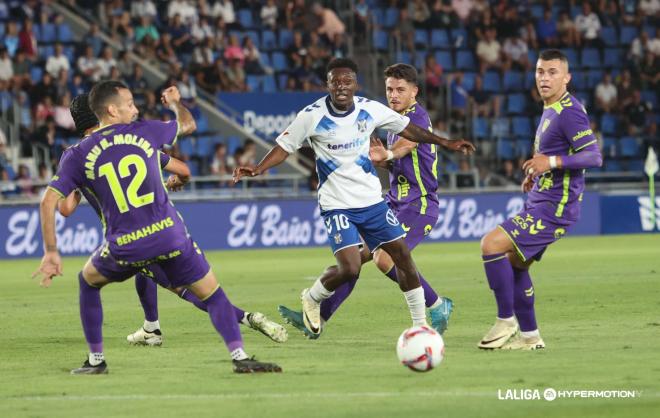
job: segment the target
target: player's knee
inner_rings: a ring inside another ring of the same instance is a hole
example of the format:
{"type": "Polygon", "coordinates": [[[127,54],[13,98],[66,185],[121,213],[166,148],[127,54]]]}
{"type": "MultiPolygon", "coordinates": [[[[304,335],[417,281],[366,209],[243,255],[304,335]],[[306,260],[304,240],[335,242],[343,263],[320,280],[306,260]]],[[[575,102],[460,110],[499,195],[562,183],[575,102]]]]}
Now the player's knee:
{"type": "Polygon", "coordinates": [[[350,281],[357,280],[359,276],[361,268],[360,267],[362,266],[356,265],[349,265],[341,268],[339,272],[342,277],[345,281],[350,281]]]}
{"type": "Polygon", "coordinates": [[[510,250],[510,242],[506,236],[498,229],[494,229],[483,237],[481,241],[481,248],[482,254],[487,255],[502,253],[506,252],[510,250]]]}

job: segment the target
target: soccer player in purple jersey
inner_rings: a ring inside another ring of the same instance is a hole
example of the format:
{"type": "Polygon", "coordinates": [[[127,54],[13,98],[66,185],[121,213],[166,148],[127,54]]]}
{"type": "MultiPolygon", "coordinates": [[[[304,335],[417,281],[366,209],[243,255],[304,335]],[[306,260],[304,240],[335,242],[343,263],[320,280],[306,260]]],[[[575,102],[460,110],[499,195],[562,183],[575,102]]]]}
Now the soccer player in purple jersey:
{"type": "Polygon", "coordinates": [[[71,374],[97,374],[108,373],[103,351],[102,326],[103,314],[99,290],[108,283],[123,281],[133,276],[146,266],[155,263],[163,270],[174,286],[187,288],[206,304],[211,322],[223,338],[231,355],[235,372],[278,372],[282,369],[274,364],[255,361],[244,352],[242,338],[231,304],[221,288],[203,253],[187,233],[185,226],[170,201],[163,183],[158,150],[164,145],[174,143],[178,135],[187,135],[197,129],[192,115],[180,102],[180,93],[175,86],[163,91],[161,102],[175,113],[177,119],[169,122],[153,121],[135,121],[138,113],[130,90],[122,83],[115,81],[103,81],[95,85],[89,94],[89,105],[102,124],[93,134],[66,150],[61,159],[57,172],[43,196],[40,211],[45,253],[37,273],[47,281],[62,273],[62,263],[58,250],[54,224],[57,202],[76,189],[87,190],[98,203],[104,228],[105,241],[91,256],[79,274],[79,292],[80,314],[84,332],[89,348],[89,353],[82,367],[72,370],[71,374]]]}
{"type": "MultiPolygon", "coordinates": [[[[388,151],[384,148],[379,140],[373,140],[369,155],[374,163],[381,164],[390,170],[390,189],[386,197],[386,201],[397,217],[406,233],[404,240],[411,251],[430,233],[439,216],[439,204],[437,194],[437,146],[433,144],[416,143],[392,133],[388,133],[388,151]]],[[[410,122],[424,129],[433,130],[428,112],[416,100],[418,89],[418,75],[415,68],[407,64],[394,64],[384,70],[386,93],[389,107],[397,112],[410,118],[410,122]]],[[[453,306],[451,299],[438,295],[418,271],[420,282],[424,290],[426,306],[429,310],[432,325],[441,335],[446,329],[453,306]]],[[[380,248],[373,253],[365,246],[361,252],[363,264],[373,259],[379,270],[394,282],[398,281],[396,269],[391,257],[380,248]]],[[[340,286],[330,298],[323,301],[321,305],[322,318],[326,323],[353,290],[357,280],[353,280],[340,286]]],[[[308,338],[315,339],[320,335],[308,331],[303,322],[301,312],[292,310],[281,305],[278,309],[285,320],[303,332],[308,338]]],[[[332,266],[327,269],[325,274],[332,274],[338,267],[332,266]]]]}
{"type": "Polygon", "coordinates": [[[566,90],[571,77],[566,56],[559,50],[546,50],[540,54],[536,67],[536,85],[544,104],[544,111],[535,135],[534,156],[522,165],[526,175],[521,189],[529,195],[522,212],[504,222],[483,237],[481,247],[486,275],[497,302],[497,318],[495,324],[478,344],[478,348],[489,349],[532,350],[546,348],[537,326],[534,308],[535,293],[528,269],[534,260],[539,261],[548,246],[568,233],[580,215],[580,203],[585,186],[585,169],[602,166],[602,157],[584,106],[566,90]]]}
{"type": "MultiPolygon", "coordinates": [[[[188,301],[203,311],[207,311],[206,303],[200,300],[191,292],[184,288],[175,288],[159,266],[151,265],[144,268],[135,277],[135,286],[145,317],[144,324],[135,332],[127,336],[127,340],[130,344],[139,345],[158,346],[162,344],[163,338],[158,317],[157,284],[173,292],[183,299],[188,301]]],[[[288,336],[285,328],[269,319],[263,314],[259,312],[247,312],[233,305],[234,312],[238,322],[262,333],[276,342],[285,342],[288,336]]],[[[84,138],[92,133],[98,126],[98,119],[88,106],[88,94],[81,94],[72,101],[70,109],[76,128],[84,138]]],[[[190,174],[188,166],[183,162],[164,153],[160,153],[161,168],[173,174],[167,180],[166,187],[172,191],[180,190],[188,181],[190,174]]],[[[64,199],[59,200],[57,208],[61,215],[68,217],[75,211],[81,199],[81,195],[85,195],[88,202],[100,217],[101,209],[89,191],[77,189],[64,199]]]]}

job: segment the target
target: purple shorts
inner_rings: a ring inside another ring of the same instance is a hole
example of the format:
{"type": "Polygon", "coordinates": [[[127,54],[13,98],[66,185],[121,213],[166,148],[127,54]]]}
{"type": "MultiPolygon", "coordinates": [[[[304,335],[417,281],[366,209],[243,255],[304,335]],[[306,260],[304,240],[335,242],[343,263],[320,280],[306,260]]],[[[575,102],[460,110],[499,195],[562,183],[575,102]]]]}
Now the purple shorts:
{"type": "Polygon", "coordinates": [[[94,266],[100,273],[111,281],[116,282],[124,281],[147,268],[159,273],[159,277],[164,278],[171,287],[187,286],[203,278],[210,271],[210,266],[201,250],[190,237],[182,248],[149,260],[130,262],[115,259],[110,252],[106,243],[102,244],[92,255],[91,259],[94,266]]]}
{"type": "Polygon", "coordinates": [[[392,209],[406,232],[405,241],[409,249],[412,250],[430,233],[433,227],[437,222],[439,214],[432,215],[430,214],[420,214],[420,210],[418,206],[407,205],[403,205],[392,209]]]}
{"type": "Polygon", "coordinates": [[[555,209],[553,205],[547,204],[539,204],[530,207],[526,204],[524,209],[513,217],[508,219],[498,226],[507,234],[507,235],[513,243],[517,253],[523,261],[533,259],[539,262],[548,245],[558,240],[568,232],[574,221],[559,218],[554,215],[555,209]]]}

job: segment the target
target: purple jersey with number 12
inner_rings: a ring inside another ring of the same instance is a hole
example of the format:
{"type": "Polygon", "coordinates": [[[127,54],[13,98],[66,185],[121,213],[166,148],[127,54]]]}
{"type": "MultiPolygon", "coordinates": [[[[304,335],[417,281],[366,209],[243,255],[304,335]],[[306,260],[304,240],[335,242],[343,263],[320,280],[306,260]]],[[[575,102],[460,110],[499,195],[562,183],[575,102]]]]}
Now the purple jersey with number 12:
{"type": "Polygon", "coordinates": [[[118,124],[102,127],[65,152],[61,158],[57,172],[48,186],[65,197],[75,189],[85,190],[86,197],[91,196],[95,206],[100,208],[100,214],[110,252],[116,259],[131,262],[147,260],[170,253],[183,246],[187,239],[185,227],[170,201],[162,179],[160,149],[163,145],[174,143],[178,127],[177,121],[164,122],[158,121],[140,121],[127,124],[118,124]]]}

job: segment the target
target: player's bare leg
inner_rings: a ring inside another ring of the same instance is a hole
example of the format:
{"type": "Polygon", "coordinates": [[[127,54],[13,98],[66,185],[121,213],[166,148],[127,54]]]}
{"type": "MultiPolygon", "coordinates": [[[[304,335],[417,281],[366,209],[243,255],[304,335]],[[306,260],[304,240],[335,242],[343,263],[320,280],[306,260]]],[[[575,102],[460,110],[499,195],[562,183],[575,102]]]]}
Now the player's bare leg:
{"type": "Polygon", "coordinates": [[[212,270],[209,270],[205,277],[199,280],[188,287],[198,298],[206,303],[210,319],[216,329],[223,338],[232,358],[235,372],[240,373],[265,372],[281,372],[281,368],[277,365],[273,363],[263,363],[250,358],[244,350],[241,333],[233,311],[232,306],[224,292],[220,287],[212,270]]]}
{"type": "Polygon", "coordinates": [[[396,239],[398,240],[383,244],[380,248],[386,252],[392,259],[397,270],[397,274],[399,286],[403,293],[410,311],[414,327],[427,325],[426,319],[425,306],[424,291],[420,283],[416,268],[413,261],[408,248],[403,238],[396,239]]]}

